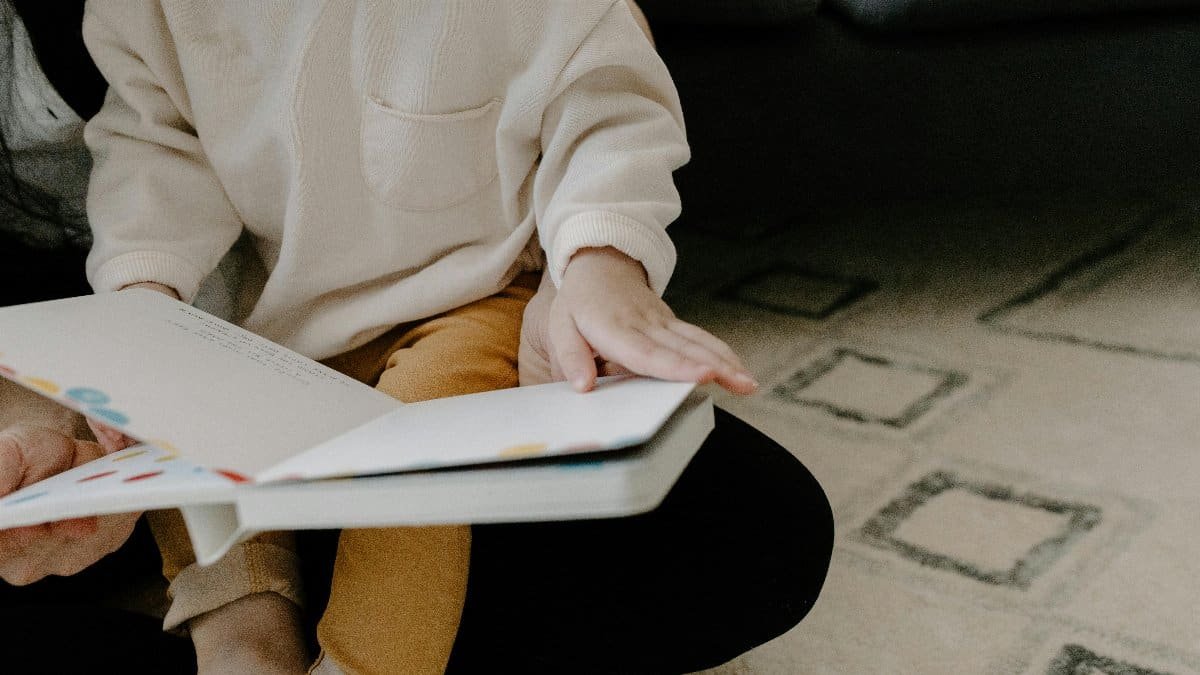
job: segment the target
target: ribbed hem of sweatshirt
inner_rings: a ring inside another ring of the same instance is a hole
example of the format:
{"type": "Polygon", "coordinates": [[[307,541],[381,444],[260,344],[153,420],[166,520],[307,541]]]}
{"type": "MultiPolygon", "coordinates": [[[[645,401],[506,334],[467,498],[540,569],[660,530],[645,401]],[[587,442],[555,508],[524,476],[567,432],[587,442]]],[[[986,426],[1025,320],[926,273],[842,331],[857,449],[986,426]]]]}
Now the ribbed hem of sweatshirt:
{"type": "Polygon", "coordinates": [[[187,621],[244,597],[258,593],[273,592],[288,600],[299,607],[303,607],[303,592],[297,580],[300,579],[298,557],[294,552],[273,544],[251,540],[236,546],[215,564],[203,568],[194,562],[184,568],[169,586],[168,593],[172,602],[164,620],[164,631],[185,631],[187,621]]]}
{"type": "Polygon", "coordinates": [[[563,273],[572,256],[582,248],[612,246],[641,263],[645,269],[651,287],[658,295],[662,295],[672,274],[676,259],[675,247],[663,228],[649,227],[633,219],[617,213],[602,211],[589,211],[572,216],[561,224],[557,229],[552,247],[548,255],[548,268],[555,286],[561,285],[563,273]]]}
{"type": "Polygon", "coordinates": [[[115,291],[132,284],[147,282],[159,283],[174,289],[184,302],[193,302],[205,275],[186,259],[170,253],[155,251],[136,251],[120,255],[104,263],[91,274],[89,280],[96,293],[115,291]]]}

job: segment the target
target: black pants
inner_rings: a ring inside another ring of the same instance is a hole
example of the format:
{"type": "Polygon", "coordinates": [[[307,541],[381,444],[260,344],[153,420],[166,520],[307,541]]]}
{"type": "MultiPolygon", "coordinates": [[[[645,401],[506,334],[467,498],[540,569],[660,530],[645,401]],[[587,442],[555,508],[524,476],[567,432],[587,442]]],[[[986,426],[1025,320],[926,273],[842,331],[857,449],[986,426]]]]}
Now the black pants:
{"type": "MultiPolygon", "coordinates": [[[[649,514],[627,518],[553,523],[475,526],[465,611],[448,670],[452,673],[682,673],[716,666],[788,630],[805,616],[820,593],[831,555],[834,529],[829,505],[817,481],[790,453],[735,417],[718,410],[716,428],[661,506],[649,514]]],[[[155,619],[101,607],[102,590],[118,587],[141,574],[157,574],[157,551],[143,526],[120,552],[74,578],[50,579],[19,590],[0,583],[0,643],[16,672],[93,672],[123,663],[133,672],[193,672],[196,665],[186,640],[162,634],[155,619]]],[[[39,260],[22,272],[24,257],[0,249],[0,290],[10,302],[54,297],[65,279],[37,274],[40,269],[73,269],[39,260]]],[[[301,543],[314,623],[322,611],[329,583],[336,532],[302,532],[301,543]]]]}
{"type": "Polygon", "coordinates": [[[630,518],[583,522],[475,527],[466,607],[449,672],[460,673],[494,672],[599,673],[682,673],[716,666],[792,628],[810,611],[824,583],[833,545],[833,524],[829,504],[817,481],[790,453],[738,419],[718,409],[716,429],[661,506],[649,514],[630,518]]]}
{"type": "MultiPolygon", "coordinates": [[[[824,581],[834,541],[830,505],[816,480],[789,452],[733,416],[717,410],[715,429],[660,507],[647,514],[627,518],[547,523],[474,526],[465,611],[449,665],[448,673],[685,673],[718,665],[795,627],[813,606],[824,581]]],[[[325,599],[312,595],[318,589],[328,589],[334,533],[309,533],[302,540],[314,617],[325,599]]]]}

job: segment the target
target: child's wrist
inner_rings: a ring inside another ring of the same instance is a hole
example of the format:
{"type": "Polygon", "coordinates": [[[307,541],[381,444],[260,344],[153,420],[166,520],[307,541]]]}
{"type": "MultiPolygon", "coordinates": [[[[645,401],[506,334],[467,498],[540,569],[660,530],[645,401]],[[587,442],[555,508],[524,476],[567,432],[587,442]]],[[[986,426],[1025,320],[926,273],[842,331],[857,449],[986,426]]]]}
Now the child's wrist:
{"type": "Polygon", "coordinates": [[[642,263],[614,247],[591,247],[579,249],[569,260],[563,272],[563,279],[566,280],[573,270],[578,271],[602,270],[608,272],[616,272],[635,276],[645,283],[649,284],[649,278],[646,270],[642,263]]]}
{"type": "Polygon", "coordinates": [[[156,282],[139,282],[137,283],[129,284],[122,287],[118,290],[125,290],[138,288],[151,290],[162,293],[177,300],[181,299],[180,294],[172,287],[156,282]]]}

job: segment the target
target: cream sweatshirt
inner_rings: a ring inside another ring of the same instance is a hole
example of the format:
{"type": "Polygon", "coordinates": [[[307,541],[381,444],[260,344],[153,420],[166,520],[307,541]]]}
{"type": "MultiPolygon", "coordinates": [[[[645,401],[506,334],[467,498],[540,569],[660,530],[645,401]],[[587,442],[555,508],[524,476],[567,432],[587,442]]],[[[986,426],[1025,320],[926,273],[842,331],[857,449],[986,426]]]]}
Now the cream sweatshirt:
{"type": "Polygon", "coordinates": [[[671,173],[689,158],[678,99],[669,74],[622,0],[327,0],[90,0],[85,17],[84,40],[111,86],[105,105],[84,131],[95,161],[87,209],[96,239],[87,270],[97,292],[147,280],[169,285],[188,300],[244,229],[250,233],[268,274],[249,294],[244,327],[316,359],[359,346],[399,323],[424,318],[496,293],[519,272],[540,266],[539,240],[552,278],[557,284],[570,257],[582,247],[613,246],[643,263],[654,290],[661,293],[674,266],[674,249],[664,229],[681,210],[671,173]]]}

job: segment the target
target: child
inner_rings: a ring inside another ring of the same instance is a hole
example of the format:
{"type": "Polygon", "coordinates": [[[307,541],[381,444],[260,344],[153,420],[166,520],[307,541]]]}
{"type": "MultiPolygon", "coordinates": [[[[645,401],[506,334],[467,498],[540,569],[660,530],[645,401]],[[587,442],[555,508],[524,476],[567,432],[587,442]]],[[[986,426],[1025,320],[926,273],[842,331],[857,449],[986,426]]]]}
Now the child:
{"type": "MultiPolygon", "coordinates": [[[[111,87],[104,107],[85,130],[95,161],[87,211],[96,237],[87,270],[97,292],[145,285],[190,302],[199,283],[245,229],[269,273],[242,298],[241,325],[408,401],[515,386],[522,314],[542,268],[559,291],[548,307],[546,349],[562,375],[583,391],[593,386],[597,358],[654,377],[715,382],[743,393],[757,386],[727,346],[700,329],[677,320],[659,298],[674,266],[674,250],[663,229],[680,211],[671,173],[688,159],[678,99],[668,73],[624,0],[493,2],[486,0],[419,0],[380,3],[91,0],[85,20],[85,40],[111,87]]],[[[318,626],[318,672],[438,672],[445,666],[465,591],[468,527],[345,530],[340,538],[329,605],[318,626]]],[[[195,567],[177,522],[160,515],[155,522],[174,596],[168,626],[191,629],[202,672],[288,672],[304,668],[292,550],[286,536],[272,535],[247,542],[211,569],[195,567]]]]}

